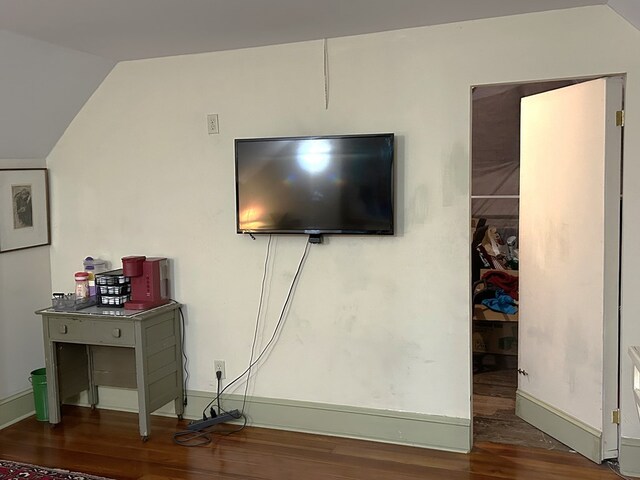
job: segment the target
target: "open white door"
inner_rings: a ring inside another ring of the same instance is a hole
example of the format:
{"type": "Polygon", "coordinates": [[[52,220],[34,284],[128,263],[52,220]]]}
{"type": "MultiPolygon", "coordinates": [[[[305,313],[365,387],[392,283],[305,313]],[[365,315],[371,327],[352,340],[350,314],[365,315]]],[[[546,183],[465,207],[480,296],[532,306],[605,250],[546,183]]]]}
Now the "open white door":
{"type": "Polygon", "coordinates": [[[616,77],[599,79],[528,97],[522,99],[521,129],[520,200],[520,240],[519,375],[516,412],[523,419],[596,462],[618,456],[618,427],[613,418],[618,407],[619,253],[622,129],[616,112],[622,110],[623,79],[616,77]]]}

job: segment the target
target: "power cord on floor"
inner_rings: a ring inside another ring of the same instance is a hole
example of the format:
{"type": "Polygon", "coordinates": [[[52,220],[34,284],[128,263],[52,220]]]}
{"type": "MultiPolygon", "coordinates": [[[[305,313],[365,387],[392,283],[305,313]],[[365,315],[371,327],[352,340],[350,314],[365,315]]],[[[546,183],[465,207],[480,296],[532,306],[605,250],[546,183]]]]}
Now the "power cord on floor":
{"type": "Polygon", "coordinates": [[[182,446],[189,447],[200,447],[208,445],[212,442],[211,433],[203,430],[201,431],[194,431],[186,430],[184,431],[176,432],[173,436],[174,443],[182,446]]]}
{"type": "MultiPolygon", "coordinates": [[[[232,415],[235,419],[243,418],[243,425],[239,428],[234,430],[228,431],[213,430],[213,426],[197,431],[188,430],[177,432],[173,435],[173,439],[176,444],[187,447],[202,447],[211,444],[213,440],[212,435],[227,436],[240,431],[244,429],[247,424],[247,418],[242,412],[238,416],[232,415]]],[[[216,371],[218,399],[217,404],[218,410],[217,414],[212,406],[210,409],[210,416],[213,418],[224,413],[229,413],[222,409],[220,401],[220,388],[222,373],[221,371],[216,371]]],[[[203,412],[203,420],[207,418],[203,412]]]]}

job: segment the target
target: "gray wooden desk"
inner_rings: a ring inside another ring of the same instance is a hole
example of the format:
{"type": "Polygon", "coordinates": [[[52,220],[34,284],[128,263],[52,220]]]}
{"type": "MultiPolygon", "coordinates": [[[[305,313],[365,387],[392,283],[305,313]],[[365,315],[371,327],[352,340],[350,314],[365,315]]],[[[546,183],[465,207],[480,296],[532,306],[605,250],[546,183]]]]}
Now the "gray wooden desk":
{"type": "Polygon", "coordinates": [[[178,418],[182,418],[184,411],[183,399],[184,395],[183,383],[182,344],[178,303],[173,301],[169,304],[143,311],[91,307],[75,312],[59,312],[50,308],[37,311],[42,317],[47,381],[49,423],[56,424],[61,422],[60,403],[66,399],[87,389],[89,402],[93,408],[98,402],[98,385],[126,388],[136,388],[138,393],[140,435],[145,442],[150,435],[149,424],[149,414],[173,400],[178,418]]]}

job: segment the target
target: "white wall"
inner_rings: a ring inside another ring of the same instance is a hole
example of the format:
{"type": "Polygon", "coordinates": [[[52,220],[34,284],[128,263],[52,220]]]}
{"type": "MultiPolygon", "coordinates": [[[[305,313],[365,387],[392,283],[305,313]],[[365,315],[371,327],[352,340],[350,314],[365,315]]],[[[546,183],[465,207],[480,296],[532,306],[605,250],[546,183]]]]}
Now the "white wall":
{"type": "MultiPolygon", "coordinates": [[[[228,378],[240,373],[247,364],[267,238],[254,241],[234,234],[233,138],[241,137],[394,131],[398,137],[398,233],[394,238],[330,237],[326,245],[313,246],[282,334],[249,390],[255,395],[470,418],[469,199],[470,86],[479,84],[550,79],[618,72],[629,72],[625,183],[640,180],[639,139],[640,61],[635,53],[640,33],[605,6],[470,22],[329,40],[330,108],[325,110],[321,41],[226,52],[119,63],[81,111],[47,159],[51,173],[53,208],[52,282],[54,289],[70,289],[73,273],[84,255],[97,254],[113,261],[127,254],[165,255],[173,259],[174,297],[185,304],[188,320],[186,346],[190,359],[190,389],[212,390],[213,359],[226,359],[228,378]],[[221,135],[207,136],[205,114],[219,113],[221,135]]],[[[306,239],[277,237],[268,288],[270,301],[262,342],[268,339],[306,239]]],[[[640,260],[633,224],[625,229],[625,292],[633,292],[638,282],[630,269],[640,260]]],[[[626,294],[624,329],[630,342],[640,341],[640,327],[630,320],[640,315],[640,298],[626,294]]],[[[627,188],[625,220],[640,206],[640,193],[627,188]]],[[[629,412],[622,430],[640,437],[640,422],[629,412]]],[[[631,401],[630,389],[625,383],[624,402],[631,401]]]]}
{"type": "MultiPolygon", "coordinates": [[[[50,258],[48,246],[34,248],[0,254],[0,400],[30,388],[28,380],[30,371],[44,366],[41,320],[33,312],[50,304],[51,290],[50,258]]],[[[0,168],[44,168],[45,160],[0,160],[0,168]]]]}

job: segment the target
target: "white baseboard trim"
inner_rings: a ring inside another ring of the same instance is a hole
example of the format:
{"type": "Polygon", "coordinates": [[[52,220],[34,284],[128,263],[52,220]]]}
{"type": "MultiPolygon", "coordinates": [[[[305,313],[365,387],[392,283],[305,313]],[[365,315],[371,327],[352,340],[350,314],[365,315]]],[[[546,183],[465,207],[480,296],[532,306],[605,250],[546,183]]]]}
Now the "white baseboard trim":
{"type": "Polygon", "coordinates": [[[579,453],[597,463],[601,463],[602,459],[601,446],[602,436],[601,432],[586,424],[519,390],[516,393],[516,414],[529,423],[574,449],[579,453]]]}
{"type": "Polygon", "coordinates": [[[32,390],[26,390],[4,399],[0,399],[0,430],[34,414],[35,410],[32,390]]]}
{"type": "Polygon", "coordinates": [[[620,471],[624,476],[640,477],[640,439],[621,437],[620,442],[620,448],[619,461],[620,471]]]}
{"type": "MultiPolygon", "coordinates": [[[[252,426],[344,437],[457,452],[469,452],[471,448],[471,424],[469,419],[319,403],[258,397],[248,397],[245,408],[248,424],[252,426]]],[[[99,387],[99,408],[137,412],[137,395],[135,390],[99,387]]],[[[188,404],[183,417],[190,419],[201,419],[203,410],[216,394],[202,391],[188,391],[188,404]]],[[[223,395],[222,406],[227,410],[242,409],[242,395],[223,395]]],[[[154,414],[166,416],[175,416],[173,402],[172,402],[157,410],[154,414]]],[[[86,395],[82,394],[72,402],[81,405],[88,405],[86,395]]]]}

